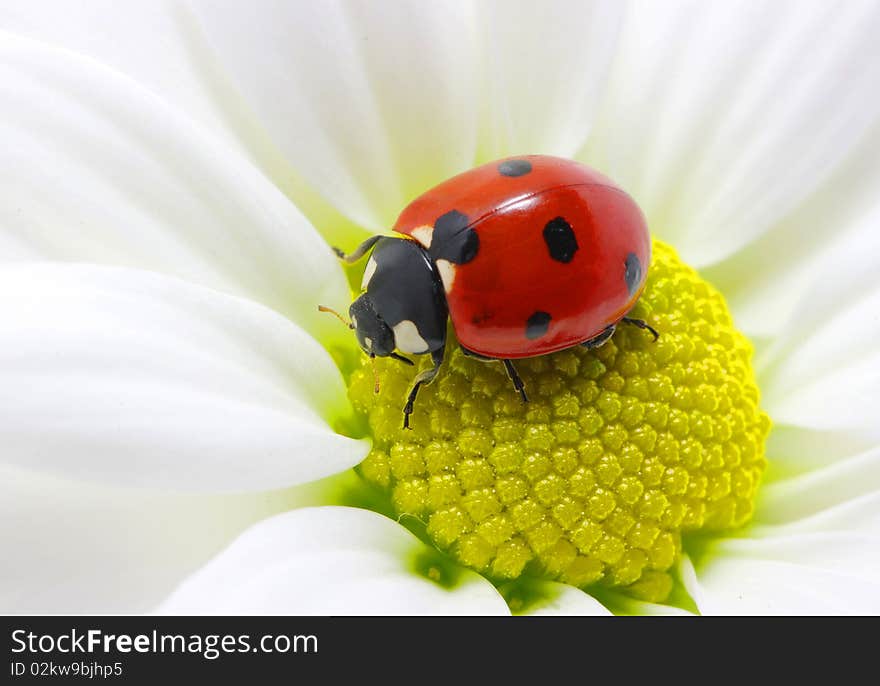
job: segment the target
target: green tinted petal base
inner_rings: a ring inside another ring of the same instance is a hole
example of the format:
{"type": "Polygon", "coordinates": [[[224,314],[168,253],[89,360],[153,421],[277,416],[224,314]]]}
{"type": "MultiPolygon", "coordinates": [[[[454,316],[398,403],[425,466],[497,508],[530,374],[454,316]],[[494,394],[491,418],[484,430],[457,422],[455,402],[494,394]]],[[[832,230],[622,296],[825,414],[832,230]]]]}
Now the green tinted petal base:
{"type": "Polygon", "coordinates": [[[415,371],[393,360],[376,360],[382,389],[375,395],[373,373],[368,360],[350,378],[350,397],[357,411],[366,416],[374,448],[357,470],[363,478],[387,493],[398,515],[411,515],[423,521],[428,539],[454,559],[500,583],[527,574],[583,587],[600,584],[655,603],[666,599],[673,587],[672,570],[681,553],[682,534],[724,532],[744,525],[752,515],[755,496],[765,466],[764,447],[771,421],[758,407],[759,395],[750,361],[753,348],[735,328],[723,297],[667,246],[656,241],[646,289],[632,316],[643,318],[661,333],[656,343],[648,332],[622,324],[609,342],[594,351],[579,348],[517,362],[531,401],[523,404],[499,362],[484,362],[463,356],[453,341],[438,380],[420,392],[410,431],[402,429],[402,408],[415,371]]]}

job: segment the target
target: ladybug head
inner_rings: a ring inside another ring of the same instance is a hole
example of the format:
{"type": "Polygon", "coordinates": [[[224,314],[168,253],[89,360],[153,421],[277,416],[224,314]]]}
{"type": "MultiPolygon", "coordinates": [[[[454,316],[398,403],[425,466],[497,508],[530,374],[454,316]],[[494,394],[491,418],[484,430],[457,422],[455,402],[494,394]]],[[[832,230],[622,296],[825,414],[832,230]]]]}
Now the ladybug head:
{"type": "Polygon", "coordinates": [[[445,349],[447,310],[442,284],[425,252],[419,244],[413,240],[380,236],[369,239],[351,255],[357,259],[372,247],[372,253],[364,271],[360,294],[349,307],[350,323],[332,309],[319,305],[318,310],[333,314],[354,331],[359,346],[370,357],[390,357],[410,365],[415,363],[396,352],[416,354],[434,353],[445,349]]]}
{"type": "Polygon", "coordinates": [[[393,331],[378,313],[372,299],[369,294],[364,293],[353,302],[349,309],[349,313],[358,343],[364,352],[369,355],[383,357],[392,356],[396,345],[393,331]]]}

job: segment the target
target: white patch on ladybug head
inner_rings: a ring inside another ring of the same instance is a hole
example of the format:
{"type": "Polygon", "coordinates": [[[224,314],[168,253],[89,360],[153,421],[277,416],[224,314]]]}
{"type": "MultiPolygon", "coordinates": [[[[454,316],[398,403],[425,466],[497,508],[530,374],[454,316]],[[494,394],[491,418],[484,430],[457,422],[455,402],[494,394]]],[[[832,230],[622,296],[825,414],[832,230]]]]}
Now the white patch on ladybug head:
{"type": "Polygon", "coordinates": [[[439,259],[434,261],[444,287],[444,289],[447,294],[451,292],[454,282],[456,274],[456,266],[449,261],[443,259],[439,259]]]}
{"type": "Polygon", "coordinates": [[[366,337],[364,338],[364,342],[365,346],[369,349],[373,349],[372,348],[373,343],[371,338],[370,337],[366,337]]]}
{"type": "Polygon", "coordinates": [[[404,320],[393,327],[396,347],[403,352],[415,354],[424,353],[428,351],[428,345],[420,334],[416,325],[410,320],[404,320]]]}
{"type": "Polygon", "coordinates": [[[429,225],[422,225],[411,230],[411,235],[421,244],[427,249],[430,248],[433,237],[434,227],[429,225]]]}
{"type": "Polygon", "coordinates": [[[377,262],[373,256],[371,256],[368,261],[363,274],[361,286],[361,291],[366,289],[378,266],[377,262]]]}

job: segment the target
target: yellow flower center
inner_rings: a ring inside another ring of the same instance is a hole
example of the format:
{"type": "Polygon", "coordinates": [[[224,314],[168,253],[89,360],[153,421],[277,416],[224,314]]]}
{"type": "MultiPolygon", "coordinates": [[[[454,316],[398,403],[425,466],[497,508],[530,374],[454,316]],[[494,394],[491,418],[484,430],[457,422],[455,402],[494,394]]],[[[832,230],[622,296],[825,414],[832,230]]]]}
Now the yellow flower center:
{"type": "Polygon", "coordinates": [[[764,446],[771,421],[758,407],[758,392],[750,362],[752,350],[746,338],[734,329],[724,298],[667,246],[656,241],[646,289],[632,316],[644,318],[661,333],[656,344],[647,331],[621,324],[611,340],[596,350],[577,348],[516,363],[531,400],[523,404],[499,362],[484,362],[463,356],[453,342],[438,380],[420,391],[410,431],[402,430],[402,409],[414,371],[393,360],[377,360],[382,390],[376,395],[369,360],[351,376],[350,397],[356,409],[367,416],[374,448],[358,469],[363,478],[387,492],[397,513],[419,518],[433,544],[468,566],[499,582],[530,574],[583,587],[600,583],[656,603],[665,600],[674,585],[670,572],[681,552],[681,534],[688,532],[719,532],[747,523],[765,465],[764,446]]]}

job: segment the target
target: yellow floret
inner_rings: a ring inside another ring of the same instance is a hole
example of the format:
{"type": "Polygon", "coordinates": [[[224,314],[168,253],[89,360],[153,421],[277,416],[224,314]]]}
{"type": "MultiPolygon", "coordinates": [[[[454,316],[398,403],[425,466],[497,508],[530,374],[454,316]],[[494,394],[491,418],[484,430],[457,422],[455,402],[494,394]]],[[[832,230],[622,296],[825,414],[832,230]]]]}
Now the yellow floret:
{"type": "Polygon", "coordinates": [[[670,572],[680,554],[683,532],[721,532],[747,523],[765,466],[764,445],[771,422],[759,408],[749,342],[734,328],[723,296],[679,260],[672,249],[656,240],[647,286],[632,316],[645,319],[662,334],[656,344],[649,333],[623,324],[608,343],[593,351],[578,348],[517,363],[532,402],[522,404],[500,364],[464,357],[452,343],[438,381],[420,391],[410,431],[402,430],[402,404],[413,371],[394,361],[377,360],[383,390],[376,396],[369,364],[354,372],[350,386],[351,402],[365,413],[373,438],[373,449],[358,469],[362,478],[387,492],[398,513],[419,516],[431,541],[460,562],[498,581],[514,579],[526,571],[582,587],[600,583],[657,603],[666,599],[674,585],[670,572]]]}

